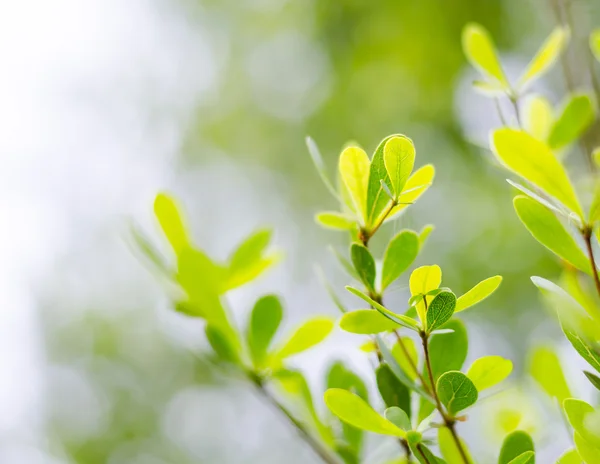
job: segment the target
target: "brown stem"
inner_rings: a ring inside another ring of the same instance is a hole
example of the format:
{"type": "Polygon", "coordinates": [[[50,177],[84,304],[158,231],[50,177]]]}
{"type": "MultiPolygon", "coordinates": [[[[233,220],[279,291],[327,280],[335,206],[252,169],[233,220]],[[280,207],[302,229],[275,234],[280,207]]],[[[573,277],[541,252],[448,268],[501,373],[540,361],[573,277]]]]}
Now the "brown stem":
{"type": "Polygon", "coordinates": [[[397,339],[398,343],[401,348],[411,367],[419,379],[425,390],[430,391],[426,383],[417,366],[412,359],[409,354],[405,344],[402,340],[400,335],[396,329],[393,332],[397,339]]]}
{"type": "Polygon", "coordinates": [[[599,278],[592,246],[592,240],[591,242],[592,232],[592,226],[585,226],[582,231],[582,235],[584,239],[586,246],[588,256],[590,263],[592,274],[598,294],[600,295],[600,278],[599,278]]]}
{"type": "Polygon", "coordinates": [[[424,452],[423,452],[421,444],[417,444],[416,447],[416,448],[419,452],[422,458],[425,462],[425,464],[431,464],[424,452]]]}
{"type": "Polygon", "coordinates": [[[378,221],[373,227],[372,229],[368,230],[364,230],[360,231],[360,238],[364,246],[367,246],[369,240],[377,231],[382,225],[395,206],[399,205],[397,200],[390,200],[390,201],[380,215],[380,219],[378,221]]]}

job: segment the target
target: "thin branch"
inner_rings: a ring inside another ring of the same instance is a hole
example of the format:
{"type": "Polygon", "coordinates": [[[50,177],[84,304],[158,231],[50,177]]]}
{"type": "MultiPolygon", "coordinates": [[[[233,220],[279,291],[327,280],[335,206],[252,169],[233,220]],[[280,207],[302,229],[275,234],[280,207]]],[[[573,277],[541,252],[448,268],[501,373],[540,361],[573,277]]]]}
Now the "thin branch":
{"type": "Polygon", "coordinates": [[[585,226],[582,231],[582,235],[585,243],[588,256],[590,263],[592,275],[595,283],[596,289],[600,297],[600,280],[593,251],[591,236],[592,237],[592,226],[585,226]]]}

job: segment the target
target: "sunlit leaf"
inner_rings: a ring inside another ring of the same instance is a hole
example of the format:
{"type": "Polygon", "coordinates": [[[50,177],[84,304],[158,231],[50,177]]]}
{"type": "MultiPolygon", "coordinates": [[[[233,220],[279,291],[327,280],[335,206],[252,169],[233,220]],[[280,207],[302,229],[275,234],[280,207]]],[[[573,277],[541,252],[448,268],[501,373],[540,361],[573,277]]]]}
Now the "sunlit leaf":
{"type": "Polygon", "coordinates": [[[316,143],[311,137],[307,136],[305,140],[310,155],[313,162],[322,181],[326,187],[329,191],[335,198],[340,199],[338,194],[331,181],[327,173],[326,168],[324,163],[319,149],[316,143]]]}
{"type": "Polygon", "coordinates": [[[456,297],[452,292],[446,291],[442,291],[435,296],[429,305],[426,315],[428,333],[440,327],[452,317],[456,304],[456,297]]]}
{"type": "Polygon", "coordinates": [[[348,332],[356,334],[375,334],[396,329],[398,328],[398,324],[384,316],[376,310],[372,309],[361,309],[345,313],[340,320],[340,328],[348,332]]]}
{"type": "Polygon", "coordinates": [[[370,292],[375,292],[375,287],[376,269],[375,262],[368,248],[361,244],[357,243],[353,243],[351,246],[351,257],[354,267],[359,275],[360,279],[370,292]]]}
{"type": "Polygon", "coordinates": [[[479,93],[491,97],[498,97],[503,95],[506,93],[506,89],[503,85],[498,82],[494,81],[489,82],[487,81],[476,80],[472,82],[472,84],[474,90],[479,93]]]}
{"type": "Polygon", "coordinates": [[[572,216],[569,216],[564,208],[560,210],[560,206],[552,203],[548,200],[539,195],[528,188],[517,182],[507,179],[508,183],[527,196],[535,200],[539,203],[545,206],[555,213],[567,218],[572,218],[572,216]]]}
{"type": "MultiPolygon", "coordinates": [[[[582,460],[579,454],[575,448],[571,448],[561,455],[556,462],[556,464],[581,464],[582,460]]],[[[600,457],[598,462],[600,463],[600,457]]]]}
{"type": "Polygon", "coordinates": [[[398,200],[400,204],[399,204],[393,208],[387,217],[386,222],[394,219],[406,208],[417,200],[429,187],[433,182],[435,175],[435,168],[431,165],[425,165],[414,172],[409,178],[404,187],[403,191],[398,200]]]}
{"type": "Polygon", "coordinates": [[[551,251],[577,268],[585,272],[590,273],[590,267],[589,260],[570,234],[552,212],[542,205],[529,197],[521,196],[516,196],[513,202],[516,212],[522,222],[535,239],[551,251]]]}
{"type": "Polygon", "coordinates": [[[591,430],[586,422],[587,416],[588,416],[594,413],[594,408],[584,401],[573,398],[568,398],[563,401],[563,407],[570,424],[579,435],[593,446],[600,449],[600,431],[591,430]]]}
{"type": "Polygon", "coordinates": [[[283,345],[271,355],[272,362],[275,364],[290,356],[300,353],[309,349],[323,341],[331,332],[334,326],[334,322],[328,318],[318,317],[307,321],[294,332],[283,345]]]}
{"type": "Polygon", "coordinates": [[[533,452],[535,451],[533,441],[529,435],[523,431],[516,431],[506,436],[503,442],[500,453],[498,464],[509,464],[512,460],[529,451],[533,452]]]}
{"type": "Polygon", "coordinates": [[[213,326],[210,323],[205,326],[205,334],[209,343],[219,358],[227,362],[235,364],[239,364],[239,354],[237,350],[237,346],[233,344],[229,338],[217,327],[213,326]]]}
{"type": "Polygon", "coordinates": [[[456,304],[455,313],[462,311],[482,301],[493,293],[499,286],[502,280],[502,276],[495,276],[486,279],[480,282],[472,288],[469,291],[458,298],[456,304]]]}
{"type": "Polygon", "coordinates": [[[474,462],[469,452],[465,442],[461,439],[462,449],[466,452],[468,461],[465,463],[461,453],[450,431],[447,427],[440,427],[438,430],[438,443],[441,453],[447,464],[474,464],[474,462]]]}
{"type": "Polygon", "coordinates": [[[247,329],[247,341],[250,354],[255,366],[262,366],[265,360],[269,346],[281,322],[283,315],[283,308],[278,298],[274,295],[268,295],[259,299],[255,304],[252,311],[247,329]]]}
{"type": "Polygon", "coordinates": [[[594,387],[598,390],[600,390],[600,377],[592,373],[587,371],[583,371],[586,377],[594,387]]]}
{"type": "Polygon", "coordinates": [[[229,266],[225,286],[225,290],[236,288],[249,282],[255,279],[270,267],[277,263],[282,256],[278,253],[265,254],[265,250],[271,241],[272,233],[271,229],[262,229],[253,233],[244,240],[232,254],[229,260],[229,266]]]}
{"type": "Polygon", "coordinates": [[[406,412],[401,408],[396,406],[392,406],[387,408],[384,413],[384,417],[398,427],[405,431],[408,431],[412,429],[410,419],[406,412]]]}
{"type": "Polygon", "coordinates": [[[529,364],[529,371],[538,384],[550,397],[557,398],[561,404],[565,398],[571,397],[571,394],[558,357],[552,348],[545,346],[538,346],[532,352],[529,364]]]}
{"type": "Polygon", "coordinates": [[[565,335],[575,349],[596,371],[600,372],[600,346],[593,347],[589,341],[573,330],[563,325],[562,328],[565,335]]]}
{"type": "MultiPolygon", "coordinates": [[[[384,402],[387,407],[397,407],[402,409],[409,418],[411,415],[411,397],[409,388],[396,377],[388,364],[382,363],[375,369],[377,387],[384,402]]],[[[407,428],[400,427],[404,430],[407,428]]]]}
{"type": "Polygon", "coordinates": [[[600,186],[596,186],[591,206],[590,207],[589,218],[589,222],[593,224],[600,221],[600,186]]]}
{"type": "Polygon", "coordinates": [[[315,217],[315,221],[322,226],[326,228],[341,230],[350,230],[356,227],[356,221],[353,217],[341,213],[333,212],[320,212],[315,217]]]}
{"type": "Polygon", "coordinates": [[[381,289],[382,291],[402,274],[413,263],[417,256],[420,249],[419,238],[415,232],[408,230],[403,230],[396,235],[389,243],[384,256],[382,272],[381,289]]]}
{"type": "Polygon", "coordinates": [[[334,388],[326,391],[324,397],[325,402],[327,406],[333,414],[343,421],[357,428],[375,433],[394,436],[403,438],[406,435],[404,431],[389,421],[378,414],[371,406],[358,396],[346,390],[334,388]]]}
{"type": "Polygon", "coordinates": [[[478,393],[476,388],[470,379],[459,371],[448,371],[440,376],[437,382],[437,388],[439,399],[446,407],[452,416],[472,405],[477,401],[478,393]]]}
{"type": "MultiPolygon", "coordinates": [[[[440,267],[436,265],[432,265],[428,266],[422,266],[414,270],[411,274],[409,281],[409,287],[412,296],[427,294],[430,291],[438,288],[441,283],[442,273],[440,267]]],[[[425,322],[425,304],[421,301],[417,303],[417,312],[421,320],[425,322]]],[[[428,305],[434,297],[426,297],[428,305]]]]}
{"type": "Polygon", "coordinates": [[[518,82],[518,86],[521,92],[534,81],[543,75],[558,59],[568,42],[570,34],[568,28],[557,26],[546,40],[527,67],[518,82]]]}
{"type": "Polygon", "coordinates": [[[136,251],[140,251],[145,257],[161,274],[169,279],[172,279],[172,272],[167,264],[165,259],[146,236],[133,222],[130,226],[130,233],[135,245],[136,251]]]}
{"type": "Polygon", "coordinates": [[[497,55],[493,41],[488,33],[480,24],[470,23],[463,29],[462,38],[462,44],[465,55],[471,64],[486,76],[495,80],[502,85],[503,88],[508,89],[509,85],[497,55]]]}
{"type": "Polygon", "coordinates": [[[596,117],[596,111],[593,99],[590,95],[584,94],[578,94],[570,97],[566,103],[562,108],[561,112],[556,119],[551,129],[548,139],[549,146],[553,149],[559,149],[568,145],[576,141],[591,125],[596,117]]]}
{"type": "Polygon", "coordinates": [[[399,365],[401,369],[405,372],[408,377],[414,381],[417,377],[418,355],[414,341],[408,337],[401,337],[402,346],[400,341],[396,342],[392,348],[392,353],[399,365]]]}
{"type": "Polygon", "coordinates": [[[428,238],[431,233],[435,228],[433,225],[430,224],[423,227],[419,234],[419,238],[420,248],[422,248],[426,242],[428,238]]]}
{"type": "Polygon", "coordinates": [[[413,143],[408,137],[400,136],[395,136],[387,140],[384,149],[384,162],[395,198],[399,197],[414,167],[415,155],[415,148],[413,143]]]}
{"type": "Polygon", "coordinates": [[[534,137],[541,141],[546,141],[549,135],[554,119],[552,106],[548,99],[540,95],[534,94],[524,99],[522,107],[522,120],[525,130],[534,137]]]}
{"type": "Polygon", "coordinates": [[[513,366],[511,361],[503,358],[500,356],[485,356],[474,361],[467,373],[467,375],[472,381],[479,393],[480,392],[488,388],[495,386],[509,376],[512,371],[513,366]]]}
{"type": "Polygon", "coordinates": [[[341,178],[348,191],[354,206],[354,209],[360,213],[363,220],[366,220],[366,211],[367,191],[369,180],[370,161],[366,153],[361,149],[357,147],[348,147],[341,153],[339,161],[339,170],[341,178]]]}
{"type": "Polygon", "coordinates": [[[592,52],[598,61],[600,61],[600,29],[596,29],[591,33],[590,38],[590,47],[592,51],[592,52]]]}
{"type": "Polygon", "coordinates": [[[377,219],[390,201],[387,194],[383,191],[382,184],[389,184],[389,177],[385,166],[384,155],[384,148],[387,141],[396,136],[403,137],[401,134],[395,134],[387,137],[381,141],[376,149],[371,162],[369,176],[368,187],[367,204],[368,218],[367,220],[368,224],[373,224],[377,219]]]}
{"type": "Polygon", "coordinates": [[[575,432],[574,435],[574,440],[577,451],[579,455],[585,464],[600,464],[600,449],[589,442],[582,437],[579,433],[575,432]]]}
{"type": "Polygon", "coordinates": [[[508,463],[511,464],[534,464],[535,462],[535,453],[532,451],[526,451],[513,459],[508,463]]]}
{"type": "Polygon", "coordinates": [[[154,213],[165,235],[176,255],[177,255],[185,248],[189,246],[190,242],[179,208],[174,199],[165,193],[161,193],[156,196],[154,203],[154,213]]]}
{"type": "Polygon", "coordinates": [[[491,145],[494,153],[503,164],[508,168],[559,201],[576,214],[583,218],[582,210],[572,185],[564,168],[547,145],[522,130],[507,128],[501,128],[492,133],[491,145]]]}

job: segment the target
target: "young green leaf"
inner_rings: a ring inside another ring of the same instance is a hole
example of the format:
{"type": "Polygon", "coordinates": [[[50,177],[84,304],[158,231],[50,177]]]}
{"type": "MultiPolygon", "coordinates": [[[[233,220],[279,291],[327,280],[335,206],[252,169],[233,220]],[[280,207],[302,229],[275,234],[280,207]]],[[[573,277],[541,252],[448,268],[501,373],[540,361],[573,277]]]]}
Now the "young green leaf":
{"type": "Polygon", "coordinates": [[[462,42],[464,53],[471,64],[486,76],[495,80],[505,89],[509,89],[510,87],[497,55],[493,41],[486,30],[478,24],[472,23],[466,26],[463,30],[462,37],[462,42]]]}
{"type": "Polygon", "coordinates": [[[247,341],[251,358],[255,366],[259,367],[264,363],[269,346],[281,322],[283,315],[283,308],[278,298],[274,295],[268,295],[261,298],[256,302],[252,311],[247,329],[247,341]]]}
{"type": "Polygon", "coordinates": [[[568,28],[557,26],[541,47],[527,67],[525,71],[519,79],[518,84],[519,91],[522,91],[534,81],[543,75],[558,59],[568,42],[570,34],[568,28]]]}
{"type": "MultiPolygon", "coordinates": [[[[384,402],[387,407],[396,407],[401,408],[410,418],[411,412],[411,394],[409,388],[398,379],[393,372],[388,364],[382,363],[375,369],[377,387],[384,402]]],[[[407,428],[401,427],[404,431],[407,428]]]]}
{"type": "Polygon", "coordinates": [[[397,323],[384,316],[376,310],[372,309],[358,309],[344,314],[340,320],[340,327],[345,331],[356,334],[371,335],[396,329],[399,327],[397,323]]]}
{"type": "Polygon", "coordinates": [[[389,177],[385,166],[384,155],[384,147],[388,140],[396,136],[403,136],[399,134],[395,134],[387,137],[381,141],[376,149],[371,162],[369,175],[367,199],[367,209],[368,215],[367,222],[369,225],[374,224],[377,219],[390,201],[389,197],[383,190],[382,184],[389,185],[389,177]]]}
{"type": "Polygon", "coordinates": [[[429,305],[426,315],[427,323],[427,331],[430,332],[440,327],[452,317],[456,304],[456,297],[452,292],[446,291],[442,291],[435,296],[429,305]]]}
{"type": "Polygon", "coordinates": [[[324,163],[319,149],[316,143],[311,137],[307,136],[305,140],[309,153],[317,171],[322,181],[328,190],[336,199],[341,200],[337,192],[327,174],[326,168],[324,163]]]}
{"type": "Polygon", "coordinates": [[[548,139],[549,146],[553,149],[560,149],[574,142],[581,137],[584,133],[592,124],[596,117],[596,111],[592,96],[585,94],[578,94],[570,97],[570,98],[563,107],[561,113],[556,119],[551,129],[548,139]]]}
{"type": "Polygon", "coordinates": [[[512,462],[512,460],[527,452],[535,452],[533,441],[529,435],[523,431],[516,431],[506,436],[503,442],[500,453],[498,464],[508,464],[512,462]]]}
{"type": "Polygon", "coordinates": [[[420,196],[427,191],[427,190],[432,183],[435,176],[435,168],[431,165],[425,165],[414,172],[405,184],[403,191],[398,200],[399,204],[392,209],[384,222],[388,222],[394,219],[406,208],[411,204],[417,201],[420,196]]]}
{"type": "MultiPolygon", "coordinates": [[[[409,441],[409,445],[412,452],[420,464],[446,464],[443,460],[435,456],[427,446],[419,440],[420,441],[413,440],[409,441]]],[[[406,435],[412,434],[416,434],[416,432],[410,432],[406,435]]]]}
{"type": "Polygon", "coordinates": [[[551,211],[531,198],[523,196],[516,196],[513,202],[518,217],[535,239],[551,251],[577,268],[587,273],[590,273],[590,266],[589,261],[583,251],[579,247],[573,238],[551,211]]]}
{"type": "Polygon", "coordinates": [[[277,364],[287,357],[300,353],[309,349],[323,341],[333,330],[334,324],[330,318],[316,317],[306,322],[296,330],[280,348],[271,354],[271,363],[277,364]]]}
{"type": "Polygon", "coordinates": [[[165,235],[177,256],[182,250],[190,245],[188,234],[181,215],[180,210],[174,199],[165,193],[161,193],[156,196],[154,203],[154,213],[165,235]]]}
{"type": "Polygon", "coordinates": [[[563,407],[569,422],[575,431],[586,441],[595,447],[600,448],[600,431],[591,429],[588,425],[586,420],[587,416],[594,413],[594,408],[584,401],[573,398],[568,398],[563,401],[563,407]]]}
{"type": "MultiPolygon", "coordinates": [[[[561,455],[556,462],[556,464],[581,464],[582,460],[579,454],[575,448],[571,448],[561,455]]],[[[599,464],[600,464],[600,459],[598,460],[599,464]]]]}
{"type": "Polygon", "coordinates": [[[562,328],[565,335],[574,348],[596,371],[600,372],[600,349],[593,347],[585,338],[578,334],[573,330],[563,325],[562,328]]]}
{"type": "Polygon", "coordinates": [[[501,128],[492,133],[491,146],[496,157],[508,168],[559,201],[568,208],[582,218],[583,213],[573,187],[562,164],[558,161],[548,146],[522,130],[507,128],[501,128]]]}
{"type": "Polygon", "coordinates": [[[392,354],[400,367],[408,377],[414,381],[417,377],[418,355],[414,341],[408,337],[401,337],[400,341],[396,342],[392,348],[392,354]],[[401,340],[402,346],[400,343],[401,340]]]}
{"type": "Polygon", "coordinates": [[[448,410],[449,414],[454,415],[472,405],[477,401],[478,393],[476,388],[470,379],[459,371],[450,371],[441,375],[437,382],[437,390],[440,401],[445,405],[448,410]]]}
{"type": "Polygon", "coordinates": [[[459,371],[462,367],[466,359],[468,351],[468,338],[467,331],[463,323],[459,319],[454,319],[447,322],[443,328],[453,329],[452,333],[434,335],[430,338],[429,345],[429,352],[430,360],[433,376],[435,382],[444,372],[451,371],[459,371]]]}
{"type": "Polygon", "coordinates": [[[586,377],[594,387],[598,390],[600,390],[600,377],[588,371],[583,371],[586,377]]]}
{"type": "Polygon", "coordinates": [[[539,346],[533,350],[529,364],[529,370],[533,378],[538,384],[550,397],[555,398],[562,404],[563,400],[571,396],[570,390],[563,372],[558,356],[552,348],[545,346],[539,346]]]}
{"type": "Polygon", "coordinates": [[[435,228],[433,225],[430,224],[423,227],[419,234],[419,240],[420,248],[424,248],[423,247],[431,233],[435,228]]]}
{"type": "Polygon", "coordinates": [[[239,354],[235,345],[232,344],[230,340],[219,328],[214,326],[209,323],[205,327],[205,334],[209,343],[219,358],[220,358],[224,361],[235,364],[239,364],[239,354]]]}
{"type": "Polygon", "coordinates": [[[522,119],[525,130],[534,137],[541,141],[546,141],[553,123],[554,119],[552,106],[548,99],[540,95],[535,94],[527,97],[523,102],[522,119]]]}
{"type": "Polygon", "coordinates": [[[489,97],[498,98],[506,93],[506,88],[497,82],[492,82],[477,80],[472,82],[473,89],[477,92],[481,94],[489,97]]]}
{"type": "Polygon", "coordinates": [[[325,402],[330,411],[340,419],[345,422],[357,428],[375,433],[394,436],[402,438],[407,434],[391,422],[378,414],[371,406],[358,396],[346,390],[334,388],[326,391],[324,397],[325,402]]]}
{"type": "Polygon", "coordinates": [[[492,387],[499,383],[509,376],[512,371],[512,362],[499,356],[485,356],[474,361],[467,373],[467,375],[472,381],[478,391],[480,392],[485,389],[492,387]]]}
{"type": "Polygon", "coordinates": [[[225,290],[233,289],[245,284],[255,279],[270,267],[278,262],[281,257],[279,253],[273,253],[269,255],[265,255],[264,253],[270,242],[272,237],[272,230],[268,229],[262,229],[253,233],[244,240],[233,253],[229,259],[229,265],[227,279],[225,285],[225,290]]]}
{"type": "MultiPolygon", "coordinates": [[[[436,265],[432,265],[430,266],[422,266],[414,270],[411,274],[409,281],[409,287],[412,296],[424,295],[440,286],[441,282],[442,274],[440,267],[436,265]]],[[[425,321],[425,304],[422,300],[417,302],[416,308],[421,321],[425,321]]],[[[430,303],[433,297],[425,297],[428,304],[430,303]]]]}
{"type": "Polygon", "coordinates": [[[135,245],[135,251],[141,251],[146,258],[161,274],[169,279],[172,279],[172,272],[167,264],[165,259],[159,251],[154,246],[142,231],[138,228],[136,224],[132,223],[130,225],[130,235],[135,245]]]}
{"type": "Polygon", "coordinates": [[[590,47],[592,52],[598,61],[600,61],[600,28],[596,29],[591,33],[590,38],[590,47]]]}
{"type": "Polygon", "coordinates": [[[456,304],[455,313],[462,311],[482,301],[493,293],[499,286],[502,280],[502,277],[498,275],[486,279],[480,282],[472,288],[469,291],[458,298],[456,304]]]}
{"type": "Polygon", "coordinates": [[[357,243],[353,243],[351,246],[351,258],[354,266],[362,282],[370,292],[375,292],[375,287],[376,269],[375,262],[368,248],[361,244],[357,243]]]}
{"type": "Polygon", "coordinates": [[[315,217],[315,221],[322,226],[326,228],[340,230],[351,230],[356,227],[356,220],[352,217],[348,215],[340,213],[334,212],[320,212],[315,217]]]}
{"type": "Polygon", "coordinates": [[[387,140],[384,149],[384,162],[395,198],[399,197],[414,167],[415,155],[415,148],[413,143],[408,137],[400,136],[395,136],[387,140]]]}
{"type": "Polygon", "coordinates": [[[558,205],[551,203],[551,199],[546,199],[519,183],[511,180],[510,179],[506,179],[509,184],[527,196],[535,200],[539,203],[545,206],[556,214],[558,214],[566,218],[573,218],[566,211],[565,209],[558,205]]]}
{"type": "Polygon", "coordinates": [[[399,407],[395,406],[387,408],[384,413],[384,417],[398,427],[405,431],[410,431],[412,428],[411,424],[410,419],[406,412],[399,407]]]}
{"type": "Polygon", "coordinates": [[[532,451],[526,451],[509,462],[509,464],[534,464],[535,462],[535,453],[532,451]]]}
{"type": "Polygon", "coordinates": [[[462,448],[467,454],[467,463],[465,462],[459,449],[449,429],[446,426],[438,428],[438,444],[442,455],[446,462],[449,464],[474,464],[473,460],[464,441],[460,438],[462,448]]]}
{"type": "Polygon", "coordinates": [[[600,448],[597,447],[585,440],[579,433],[575,432],[574,435],[574,442],[578,453],[581,458],[578,464],[583,460],[585,464],[600,464],[600,448]]]}
{"type": "Polygon", "coordinates": [[[383,291],[407,269],[413,263],[417,256],[420,248],[419,238],[415,232],[408,230],[403,230],[396,235],[389,243],[384,256],[382,272],[381,290],[383,291]]]}
{"type": "Polygon", "coordinates": [[[370,160],[364,150],[357,147],[348,147],[341,153],[339,161],[339,170],[341,178],[350,195],[355,210],[359,212],[364,221],[366,219],[367,191],[369,179],[370,160]]]}

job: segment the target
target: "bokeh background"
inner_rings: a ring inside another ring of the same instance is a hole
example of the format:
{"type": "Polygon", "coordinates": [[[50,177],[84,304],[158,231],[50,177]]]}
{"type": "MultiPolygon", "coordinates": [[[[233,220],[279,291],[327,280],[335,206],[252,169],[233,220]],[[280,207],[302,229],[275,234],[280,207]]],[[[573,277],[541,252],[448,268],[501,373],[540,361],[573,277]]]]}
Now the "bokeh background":
{"type": "MultiPolygon", "coordinates": [[[[433,188],[384,236],[401,227],[437,226],[419,263],[442,265],[445,284],[462,293],[484,277],[502,273],[505,279],[495,296],[463,316],[471,336],[470,357],[499,353],[516,363],[511,385],[502,393],[482,402],[462,429],[482,462],[493,462],[502,437],[489,413],[504,404],[526,411],[541,453],[538,462],[550,462],[570,443],[554,404],[530,398],[534,387],[526,374],[527,352],[535,343],[548,342],[559,348],[579,396],[590,399],[577,358],[545,311],[528,276],[558,276],[558,262],[529,236],[513,213],[509,185],[485,148],[488,130],[498,123],[493,105],[469,88],[474,76],[461,52],[460,33],[467,21],[479,21],[492,32],[510,74],[522,68],[557,22],[548,1],[539,0],[75,0],[1,2],[0,7],[0,219],[0,462],[8,464],[69,463],[94,464],[309,463],[318,461],[282,419],[264,405],[248,385],[215,371],[207,359],[202,323],[174,313],[161,285],[130,250],[127,225],[133,219],[160,241],[151,211],[154,194],[170,190],[183,203],[197,243],[215,257],[223,259],[237,242],[259,225],[272,225],[287,259],[254,286],[237,291],[228,301],[241,324],[258,294],[277,291],[286,302],[286,328],[313,314],[337,314],[313,270],[320,264],[340,291],[348,281],[326,248],[331,244],[344,252],[347,237],[320,229],[312,222],[315,211],[336,207],[315,172],[304,144],[306,134],[315,138],[332,172],[341,147],[351,139],[371,152],[384,136],[401,131],[415,140],[418,166],[432,161],[438,170],[433,188]]],[[[343,359],[368,379],[371,365],[358,348],[361,338],[337,333],[322,346],[296,358],[295,364],[305,370],[316,398],[321,396],[324,369],[336,359],[343,359]]],[[[594,0],[572,0],[580,40],[592,24],[600,25],[600,4],[594,0]]],[[[558,103],[565,87],[557,69],[535,88],[558,103]]],[[[405,302],[406,281],[397,288],[389,301],[405,302]]],[[[372,245],[381,252],[382,236],[372,245]]],[[[380,445],[372,436],[372,450],[380,445]]]]}

